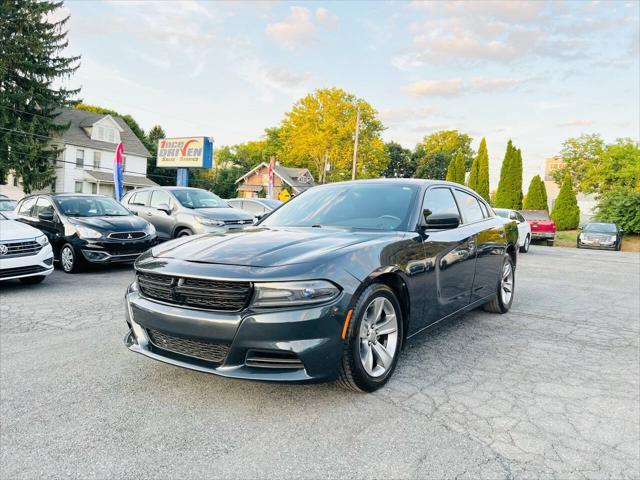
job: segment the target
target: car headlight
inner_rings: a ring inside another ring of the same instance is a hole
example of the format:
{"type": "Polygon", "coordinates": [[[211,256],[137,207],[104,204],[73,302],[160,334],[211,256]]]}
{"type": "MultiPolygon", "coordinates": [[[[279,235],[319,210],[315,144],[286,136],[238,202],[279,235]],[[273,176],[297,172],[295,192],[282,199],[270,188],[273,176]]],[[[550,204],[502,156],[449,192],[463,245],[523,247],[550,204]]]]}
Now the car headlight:
{"type": "Polygon", "coordinates": [[[76,226],[76,230],[79,237],[89,239],[97,239],[102,237],[101,233],[93,229],[87,227],[81,226],[76,226]]]}
{"type": "Polygon", "coordinates": [[[578,235],[578,239],[581,240],[585,239],[584,238],[584,234],[582,233],[581,233],[578,235]]]}
{"type": "Polygon", "coordinates": [[[211,219],[204,217],[196,216],[195,219],[197,222],[203,225],[212,226],[223,226],[225,222],[218,220],[211,219]]]}
{"type": "Polygon", "coordinates": [[[280,282],[256,283],[252,305],[256,307],[284,306],[307,305],[320,303],[332,300],[338,296],[340,292],[339,288],[333,284],[327,281],[304,281],[300,282],[280,282]]]}
{"type": "Polygon", "coordinates": [[[156,234],[156,229],[153,224],[149,223],[147,227],[146,228],[146,232],[148,235],[152,235],[156,234]]]}
{"type": "Polygon", "coordinates": [[[48,245],[49,241],[46,235],[41,235],[35,239],[36,242],[42,246],[48,245]]]}

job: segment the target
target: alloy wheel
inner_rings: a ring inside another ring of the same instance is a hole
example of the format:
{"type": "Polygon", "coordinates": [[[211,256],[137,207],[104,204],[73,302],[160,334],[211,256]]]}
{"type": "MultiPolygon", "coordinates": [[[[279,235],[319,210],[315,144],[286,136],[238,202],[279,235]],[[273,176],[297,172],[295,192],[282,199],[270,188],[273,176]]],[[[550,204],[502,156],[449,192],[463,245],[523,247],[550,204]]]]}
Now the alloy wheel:
{"type": "Polygon", "coordinates": [[[67,246],[62,249],[60,259],[63,269],[68,272],[73,270],[73,266],[74,260],[73,253],[70,247],[67,246]]]}
{"type": "Polygon", "coordinates": [[[398,347],[398,321],[395,309],[390,301],[384,297],[378,297],[373,299],[367,307],[360,326],[359,339],[359,355],[361,363],[367,374],[373,377],[380,377],[392,368],[398,347]]]}
{"type": "Polygon", "coordinates": [[[510,262],[505,262],[502,273],[501,288],[500,292],[503,304],[505,305],[509,305],[513,294],[514,275],[512,266],[510,262]]]}

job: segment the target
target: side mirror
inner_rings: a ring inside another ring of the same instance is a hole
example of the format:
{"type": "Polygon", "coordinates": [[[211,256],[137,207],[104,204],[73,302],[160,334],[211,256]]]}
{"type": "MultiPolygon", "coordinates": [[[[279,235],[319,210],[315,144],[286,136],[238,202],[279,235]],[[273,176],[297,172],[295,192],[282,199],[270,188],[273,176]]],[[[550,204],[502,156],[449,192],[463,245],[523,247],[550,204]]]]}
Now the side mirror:
{"type": "Polygon", "coordinates": [[[38,215],[38,219],[42,221],[49,221],[49,222],[53,221],[54,217],[54,216],[53,212],[40,212],[38,215]]]}
{"type": "Polygon", "coordinates": [[[158,205],[157,210],[163,211],[164,212],[168,215],[170,215],[172,211],[168,204],[164,203],[162,203],[158,205]]]}
{"type": "MultiPolygon", "coordinates": [[[[427,229],[452,229],[457,228],[460,224],[460,218],[458,215],[450,214],[430,214],[429,216],[425,215],[423,227],[427,229]]],[[[424,211],[425,214],[430,211],[424,211]]]]}

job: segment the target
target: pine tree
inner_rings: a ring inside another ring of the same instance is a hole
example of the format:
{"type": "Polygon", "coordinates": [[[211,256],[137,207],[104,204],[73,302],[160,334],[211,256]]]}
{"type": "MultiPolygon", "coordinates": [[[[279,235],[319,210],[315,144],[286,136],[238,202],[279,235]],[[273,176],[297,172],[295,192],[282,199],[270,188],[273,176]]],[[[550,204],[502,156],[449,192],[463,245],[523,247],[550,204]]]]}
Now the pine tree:
{"type": "MultiPolygon", "coordinates": [[[[478,186],[479,166],[479,160],[480,154],[482,147],[482,142],[478,153],[474,159],[472,163],[469,175],[467,186],[476,192],[478,186]]],[[[483,140],[484,142],[484,137],[483,140]]]]}
{"type": "Polygon", "coordinates": [[[513,159],[513,153],[514,149],[511,140],[509,140],[507,146],[503,162],[501,168],[500,178],[497,191],[495,195],[494,206],[500,208],[511,208],[511,181],[512,177],[511,175],[513,159]]]}
{"type": "MultiPolygon", "coordinates": [[[[490,202],[489,183],[489,158],[485,138],[482,138],[476,159],[474,161],[474,165],[476,165],[477,171],[475,182],[475,186],[471,186],[471,176],[469,182],[469,187],[474,190],[486,200],[490,202]]],[[[473,165],[472,167],[471,175],[473,175],[473,165]]]]}
{"type": "Polygon", "coordinates": [[[577,203],[576,195],[572,185],[571,177],[567,174],[564,179],[557,198],[556,198],[551,216],[555,223],[557,230],[571,230],[577,228],[580,220],[580,212],[577,203]]]}
{"type": "Polygon", "coordinates": [[[449,181],[461,184],[464,184],[465,180],[466,173],[465,166],[465,158],[463,152],[459,150],[454,156],[449,165],[447,171],[446,180],[449,181]]]}
{"type": "Polygon", "coordinates": [[[535,175],[532,179],[526,196],[524,200],[523,208],[527,210],[548,210],[547,194],[545,185],[540,176],[541,175],[535,175]]]}
{"type": "Polygon", "coordinates": [[[55,147],[51,146],[51,138],[67,129],[69,125],[57,125],[53,123],[59,109],[74,104],[72,97],[80,91],[54,87],[57,81],[69,77],[78,67],[79,57],[65,57],[60,54],[67,46],[65,26],[68,20],[68,16],[58,21],[51,21],[52,15],[63,2],[43,0],[0,1],[0,182],[5,182],[9,170],[21,177],[25,193],[50,185],[54,172],[54,160],[57,154],[55,147]]]}
{"type": "Polygon", "coordinates": [[[523,177],[523,170],[521,150],[519,148],[515,150],[514,160],[511,171],[512,178],[511,185],[511,208],[517,210],[522,209],[523,194],[522,190],[523,182],[522,175],[523,177]]]}

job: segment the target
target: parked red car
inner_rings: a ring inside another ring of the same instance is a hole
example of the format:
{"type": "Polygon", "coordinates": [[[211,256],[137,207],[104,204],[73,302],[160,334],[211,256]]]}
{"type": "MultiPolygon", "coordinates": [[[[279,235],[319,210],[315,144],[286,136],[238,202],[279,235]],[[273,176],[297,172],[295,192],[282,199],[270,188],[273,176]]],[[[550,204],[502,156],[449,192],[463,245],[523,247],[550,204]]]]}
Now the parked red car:
{"type": "Polygon", "coordinates": [[[521,210],[520,212],[530,225],[531,227],[531,241],[540,240],[545,240],[548,246],[553,246],[555,240],[556,226],[554,221],[549,216],[548,212],[544,210],[521,210]]]}

